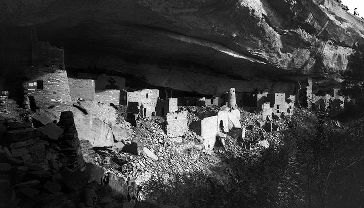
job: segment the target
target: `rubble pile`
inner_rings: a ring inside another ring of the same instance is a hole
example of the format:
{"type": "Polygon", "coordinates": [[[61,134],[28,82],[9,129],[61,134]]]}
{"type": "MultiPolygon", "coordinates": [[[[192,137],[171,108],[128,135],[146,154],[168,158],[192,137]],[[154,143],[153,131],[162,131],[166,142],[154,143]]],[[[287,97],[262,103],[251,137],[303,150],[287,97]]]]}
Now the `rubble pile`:
{"type": "MultiPolygon", "coordinates": [[[[252,113],[241,111],[241,124],[247,129],[244,139],[241,134],[241,129],[231,131],[217,143],[212,154],[206,154],[202,138],[192,131],[188,131],[184,136],[175,138],[168,137],[165,131],[165,119],[161,117],[143,118],[137,120],[137,125],[133,127],[122,119],[102,114],[97,114],[110,124],[111,131],[116,127],[127,131],[127,136],[115,137],[117,133],[113,132],[115,142],[112,146],[96,147],[88,140],[80,139],[77,127],[77,116],[82,116],[96,115],[93,110],[95,103],[87,103],[83,102],[76,104],[86,110],[86,115],[77,108],[62,112],[57,123],[51,119],[46,119],[41,115],[33,116],[33,120],[38,119],[39,128],[34,128],[31,123],[2,118],[0,131],[5,132],[5,139],[1,141],[1,156],[3,161],[0,165],[2,189],[3,193],[13,193],[3,202],[14,207],[24,204],[31,204],[31,207],[54,207],[56,202],[61,207],[116,207],[122,204],[132,207],[144,202],[161,205],[162,201],[155,197],[165,191],[163,187],[175,187],[181,180],[180,176],[192,176],[193,180],[189,181],[188,177],[182,180],[188,183],[204,184],[207,179],[228,189],[235,176],[226,174],[226,159],[233,157],[260,157],[260,153],[266,146],[260,142],[265,141],[269,144],[279,144],[282,131],[265,132],[260,116],[252,113]],[[247,141],[251,143],[249,147],[245,145],[247,141]],[[150,184],[163,184],[156,187],[150,184]]],[[[218,111],[216,107],[187,107],[191,121],[218,111]]],[[[275,123],[284,126],[286,121],[278,119],[275,123]]]]}
{"type": "MultiPolygon", "coordinates": [[[[82,141],[83,145],[82,149],[85,160],[101,166],[108,172],[120,178],[127,183],[135,183],[138,188],[136,197],[137,201],[143,201],[148,199],[160,191],[155,188],[151,188],[149,184],[163,183],[166,186],[172,186],[180,175],[194,175],[198,173],[206,176],[203,178],[213,178],[223,184],[228,184],[234,179],[226,175],[224,170],[219,170],[215,167],[224,164],[224,158],[236,157],[261,157],[260,152],[266,148],[261,141],[263,141],[274,146],[280,145],[280,141],[282,132],[266,132],[263,127],[258,124],[260,116],[243,111],[244,116],[242,122],[245,126],[249,125],[253,127],[248,130],[246,137],[252,141],[252,145],[248,148],[244,145],[245,142],[236,131],[231,131],[224,140],[227,141],[223,144],[217,144],[215,148],[215,154],[205,154],[202,139],[193,132],[189,130],[183,137],[177,138],[169,138],[166,134],[163,128],[164,122],[161,117],[139,119],[132,135],[128,141],[123,141],[130,147],[135,144],[133,151],[125,148],[120,151],[114,148],[101,149],[94,151],[89,143],[82,141]]],[[[192,117],[197,117],[195,113],[190,113],[192,117]]],[[[195,112],[204,110],[196,108],[195,112]]]]}
{"type": "Polygon", "coordinates": [[[113,187],[118,189],[125,184],[127,188],[129,184],[115,182],[110,175],[104,173],[105,171],[96,161],[97,156],[92,149],[88,149],[94,155],[88,154],[89,158],[83,158],[88,153],[81,151],[81,147],[88,141],[80,141],[75,126],[73,115],[72,111],[66,111],[61,114],[60,122],[58,124],[50,123],[38,128],[33,128],[31,123],[22,122],[0,116],[1,141],[0,146],[0,208],[23,207],[113,207],[120,207],[124,203],[128,204],[128,189],[117,197],[110,197],[114,191],[113,187]]]}

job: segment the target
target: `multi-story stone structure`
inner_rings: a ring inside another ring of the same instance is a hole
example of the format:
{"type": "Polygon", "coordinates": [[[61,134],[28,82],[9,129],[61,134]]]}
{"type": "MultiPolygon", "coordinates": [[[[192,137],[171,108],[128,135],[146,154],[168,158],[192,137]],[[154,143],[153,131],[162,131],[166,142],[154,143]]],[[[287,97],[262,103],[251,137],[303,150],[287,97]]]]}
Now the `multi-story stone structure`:
{"type": "Polygon", "coordinates": [[[159,96],[159,90],[157,89],[145,89],[141,90],[132,92],[122,91],[121,94],[121,104],[126,105],[130,103],[138,103],[138,108],[140,109],[140,113],[139,113],[141,117],[151,117],[152,115],[156,115],[156,109],[157,103],[159,96]]]}
{"type": "Polygon", "coordinates": [[[166,100],[158,99],[157,104],[156,110],[156,114],[159,116],[164,116],[168,113],[173,113],[177,111],[178,111],[178,98],[169,98],[166,100]]]}

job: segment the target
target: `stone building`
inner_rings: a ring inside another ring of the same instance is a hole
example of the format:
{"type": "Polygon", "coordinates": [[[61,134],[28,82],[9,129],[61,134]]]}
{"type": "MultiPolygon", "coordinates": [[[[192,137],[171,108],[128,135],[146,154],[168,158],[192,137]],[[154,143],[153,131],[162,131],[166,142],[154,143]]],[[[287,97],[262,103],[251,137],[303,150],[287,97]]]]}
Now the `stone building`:
{"type": "Polygon", "coordinates": [[[227,133],[234,128],[241,128],[240,119],[240,111],[237,109],[233,109],[227,108],[227,109],[219,111],[217,115],[205,117],[198,121],[192,122],[190,126],[191,130],[195,132],[195,133],[203,138],[205,147],[210,151],[214,147],[216,140],[217,135],[223,135],[227,133]]]}
{"type": "Polygon", "coordinates": [[[268,94],[268,99],[270,102],[271,106],[273,109],[273,114],[277,116],[281,116],[283,113],[283,115],[287,114],[287,112],[288,106],[287,106],[285,93],[275,93],[271,94],[268,94]]]}
{"type": "Polygon", "coordinates": [[[256,103],[258,108],[260,108],[263,104],[267,102],[267,98],[269,93],[265,91],[263,92],[259,92],[255,95],[256,99],[256,103]]]}
{"type": "Polygon", "coordinates": [[[262,115],[263,120],[272,119],[273,114],[274,115],[279,117],[283,115],[287,116],[291,116],[293,115],[296,98],[293,94],[287,97],[285,93],[274,93],[268,94],[270,93],[265,93],[264,96],[259,95],[261,101],[265,100],[263,101],[265,102],[261,105],[262,115]]]}
{"type": "Polygon", "coordinates": [[[67,103],[71,101],[70,91],[69,84],[66,71],[64,70],[57,69],[45,67],[40,68],[31,68],[29,71],[28,81],[24,82],[24,87],[26,94],[26,99],[29,99],[29,102],[32,109],[34,109],[38,107],[43,108],[47,108],[52,105],[56,105],[58,103],[67,103]]]}
{"type": "Polygon", "coordinates": [[[157,89],[144,89],[138,91],[130,92],[123,90],[120,97],[121,103],[123,105],[129,105],[129,103],[138,103],[138,107],[140,110],[139,116],[143,117],[151,117],[152,115],[156,115],[156,111],[157,103],[159,96],[159,90],[157,89]]]}
{"type": "Polygon", "coordinates": [[[291,116],[292,116],[294,111],[296,99],[296,97],[297,96],[291,95],[286,99],[287,105],[287,111],[286,115],[291,116]]]}
{"type": "Polygon", "coordinates": [[[178,98],[168,98],[167,100],[159,99],[158,98],[156,109],[156,115],[160,116],[164,116],[168,113],[173,113],[177,111],[178,111],[178,98]]]}
{"type": "Polygon", "coordinates": [[[334,88],[330,94],[328,93],[322,96],[320,96],[313,94],[312,99],[312,107],[314,110],[325,111],[329,109],[336,111],[339,111],[343,109],[345,104],[345,97],[339,94],[340,90],[334,88]]]}
{"type": "Polygon", "coordinates": [[[26,70],[24,74],[26,81],[22,83],[25,91],[25,103],[29,103],[29,105],[33,110],[39,107],[43,108],[47,108],[52,105],[56,105],[58,103],[66,103],[71,101],[69,85],[66,71],[64,69],[64,53],[63,49],[56,48],[45,42],[34,41],[32,42],[31,59],[31,67],[26,70]]]}
{"type": "Polygon", "coordinates": [[[272,120],[273,110],[271,107],[269,102],[265,103],[262,106],[262,116],[263,120],[272,120]]]}
{"type": "Polygon", "coordinates": [[[166,115],[166,119],[167,123],[166,128],[166,132],[168,136],[173,138],[183,136],[188,130],[188,124],[187,111],[182,111],[180,112],[167,113],[166,115]]]}
{"type": "Polygon", "coordinates": [[[205,100],[205,106],[220,106],[221,99],[218,97],[212,97],[214,98],[206,99],[205,100]]]}
{"type": "Polygon", "coordinates": [[[70,88],[71,92],[71,97],[73,101],[77,101],[78,99],[85,100],[95,100],[93,101],[109,104],[120,105],[120,99],[121,90],[125,88],[125,79],[122,77],[113,76],[109,76],[104,74],[99,76],[91,74],[80,73],[72,77],[69,77],[70,88]]]}

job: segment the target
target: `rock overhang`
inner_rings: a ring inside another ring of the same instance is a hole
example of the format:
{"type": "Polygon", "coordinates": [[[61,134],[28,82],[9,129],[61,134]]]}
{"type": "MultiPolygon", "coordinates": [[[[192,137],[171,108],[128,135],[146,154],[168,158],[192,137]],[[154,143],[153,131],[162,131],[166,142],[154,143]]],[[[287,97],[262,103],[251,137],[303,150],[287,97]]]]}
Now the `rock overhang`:
{"type": "MultiPolygon", "coordinates": [[[[82,65],[71,59],[65,59],[68,68],[107,68],[125,73],[125,68],[144,70],[137,65],[151,65],[168,70],[175,68],[187,73],[191,71],[216,76],[220,76],[245,81],[265,79],[294,82],[305,75],[322,75],[323,79],[328,74],[336,75],[348,70],[348,59],[354,51],[354,45],[362,42],[364,29],[362,21],[343,10],[335,1],[327,0],[320,2],[311,0],[291,1],[280,0],[272,2],[264,0],[255,1],[239,0],[222,2],[214,0],[176,1],[168,0],[150,1],[146,0],[132,1],[118,1],[114,0],[85,2],[81,1],[61,1],[55,0],[47,2],[35,1],[31,3],[21,0],[14,4],[7,2],[0,6],[4,12],[0,17],[0,23],[15,26],[25,27],[36,31],[38,38],[64,48],[68,57],[78,57],[88,61],[82,65]]],[[[132,70],[126,70],[127,74],[132,70]]]]}

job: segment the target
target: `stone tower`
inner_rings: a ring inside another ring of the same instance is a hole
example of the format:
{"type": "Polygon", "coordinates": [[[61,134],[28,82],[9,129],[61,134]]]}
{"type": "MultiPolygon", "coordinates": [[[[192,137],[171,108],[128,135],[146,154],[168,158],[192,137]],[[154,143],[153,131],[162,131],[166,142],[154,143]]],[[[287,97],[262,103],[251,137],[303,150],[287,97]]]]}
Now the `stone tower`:
{"type": "Polygon", "coordinates": [[[230,108],[235,109],[237,108],[236,99],[236,97],[235,88],[230,88],[229,93],[228,100],[229,98],[228,103],[230,108]]]}

